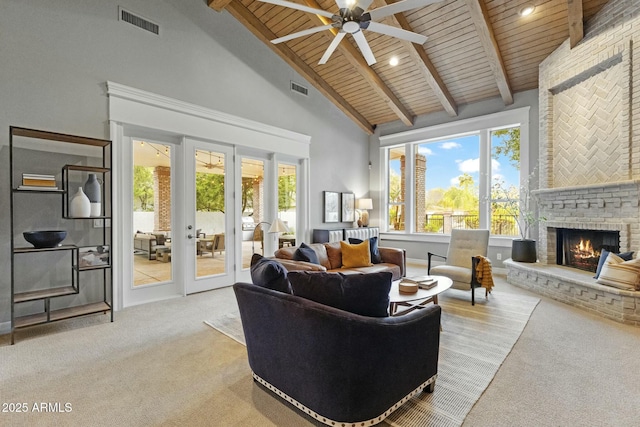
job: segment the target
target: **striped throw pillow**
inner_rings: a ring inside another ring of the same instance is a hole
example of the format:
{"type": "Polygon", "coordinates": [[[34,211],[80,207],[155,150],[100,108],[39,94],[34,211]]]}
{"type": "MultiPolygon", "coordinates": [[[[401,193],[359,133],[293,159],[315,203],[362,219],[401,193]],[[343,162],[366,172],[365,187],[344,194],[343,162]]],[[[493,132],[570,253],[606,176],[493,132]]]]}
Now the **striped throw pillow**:
{"type": "Polygon", "coordinates": [[[636,258],[628,261],[625,261],[614,253],[610,253],[607,258],[597,279],[597,283],[627,290],[640,290],[640,259],[636,258]]]}

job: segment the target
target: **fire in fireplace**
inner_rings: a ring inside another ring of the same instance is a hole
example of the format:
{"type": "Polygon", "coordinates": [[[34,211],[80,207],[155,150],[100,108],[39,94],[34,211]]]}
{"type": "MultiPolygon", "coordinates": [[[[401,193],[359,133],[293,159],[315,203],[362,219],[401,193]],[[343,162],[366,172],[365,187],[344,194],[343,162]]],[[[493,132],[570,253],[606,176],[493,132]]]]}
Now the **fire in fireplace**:
{"type": "Polygon", "coordinates": [[[595,272],[599,261],[601,251],[604,249],[611,252],[619,252],[620,235],[618,231],[609,231],[558,228],[556,233],[557,237],[557,250],[556,252],[557,264],[564,265],[587,271],[595,272]]]}

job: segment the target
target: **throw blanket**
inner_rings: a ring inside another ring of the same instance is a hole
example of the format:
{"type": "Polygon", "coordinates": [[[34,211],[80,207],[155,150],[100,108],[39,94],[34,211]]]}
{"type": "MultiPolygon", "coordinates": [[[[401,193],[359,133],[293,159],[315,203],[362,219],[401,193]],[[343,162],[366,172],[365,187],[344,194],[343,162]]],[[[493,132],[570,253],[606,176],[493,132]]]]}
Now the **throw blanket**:
{"type": "Polygon", "coordinates": [[[491,263],[489,259],[483,256],[475,256],[480,260],[476,266],[476,278],[483,288],[484,287],[486,290],[486,294],[491,293],[494,283],[492,277],[492,268],[491,263]]]}

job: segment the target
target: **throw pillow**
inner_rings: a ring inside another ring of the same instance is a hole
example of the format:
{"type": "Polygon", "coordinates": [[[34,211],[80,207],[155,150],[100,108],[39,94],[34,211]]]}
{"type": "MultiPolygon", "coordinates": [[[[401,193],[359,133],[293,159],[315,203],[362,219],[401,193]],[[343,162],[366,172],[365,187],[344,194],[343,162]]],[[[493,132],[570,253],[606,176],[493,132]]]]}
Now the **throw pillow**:
{"type": "Polygon", "coordinates": [[[293,271],[288,274],[293,294],[305,298],[327,305],[356,314],[373,317],[384,317],[388,316],[389,296],[392,279],[392,273],[384,272],[365,274],[357,274],[345,275],[341,273],[293,271]]]}
{"type": "MultiPolygon", "coordinates": [[[[381,256],[378,247],[378,238],[379,237],[375,236],[368,239],[369,241],[370,252],[371,258],[371,262],[374,264],[378,264],[382,262],[381,256]]],[[[354,244],[362,243],[363,240],[355,238],[349,238],[349,243],[354,244]]]]}
{"type": "MultiPolygon", "coordinates": [[[[602,268],[610,252],[605,249],[602,249],[599,261],[596,272],[594,278],[597,279],[599,278],[601,271],[602,268]]],[[[632,250],[631,252],[619,253],[615,255],[617,255],[621,258],[626,261],[631,260],[633,257],[634,252],[632,250]]]]}
{"type": "Polygon", "coordinates": [[[640,259],[634,259],[625,261],[620,257],[613,253],[609,253],[600,273],[597,283],[615,287],[620,289],[631,290],[640,290],[640,259]]]}
{"type": "Polygon", "coordinates": [[[294,254],[293,259],[297,261],[303,261],[310,262],[316,264],[320,264],[318,257],[314,250],[310,247],[304,243],[301,243],[300,247],[296,250],[294,254]]]}
{"type": "Polygon", "coordinates": [[[369,241],[366,240],[358,244],[352,244],[342,241],[340,242],[342,254],[342,267],[346,268],[367,267],[372,265],[371,260],[371,256],[369,246],[369,241]]]}
{"type": "Polygon", "coordinates": [[[286,268],[281,264],[274,260],[265,258],[259,254],[253,254],[251,261],[250,272],[253,284],[274,290],[286,293],[291,294],[291,287],[289,282],[286,268]]]}

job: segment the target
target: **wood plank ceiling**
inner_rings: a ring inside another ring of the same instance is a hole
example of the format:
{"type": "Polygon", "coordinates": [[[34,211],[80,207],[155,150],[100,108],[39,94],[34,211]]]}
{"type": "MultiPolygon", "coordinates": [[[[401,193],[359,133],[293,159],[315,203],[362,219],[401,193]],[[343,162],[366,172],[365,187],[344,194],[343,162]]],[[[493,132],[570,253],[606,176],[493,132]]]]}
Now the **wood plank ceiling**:
{"type": "MultiPolygon", "coordinates": [[[[609,0],[446,0],[384,18],[379,22],[428,36],[425,45],[417,45],[393,37],[363,30],[377,62],[369,67],[351,35],[346,36],[325,65],[318,65],[319,60],[335,36],[332,31],[327,30],[274,45],[270,40],[329,23],[329,18],[255,0],[208,0],[210,7],[218,12],[226,10],[273,50],[367,133],[372,134],[377,125],[399,120],[410,126],[417,116],[445,110],[449,115],[455,116],[459,105],[500,96],[506,105],[513,103],[513,93],[538,88],[538,65],[569,37],[572,48],[583,38],[583,23],[597,13],[609,0]],[[535,13],[522,18],[518,12],[526,5],[535,5],[535,13]],[[395,68],[388,63],[394,55],[400,60],[395,68]]],[[[335,0],[288,0],[310,7],[338,13],[335,0]]],[[[395,0],[374,0],[368,11],[396,2],[395,0]]]]}

